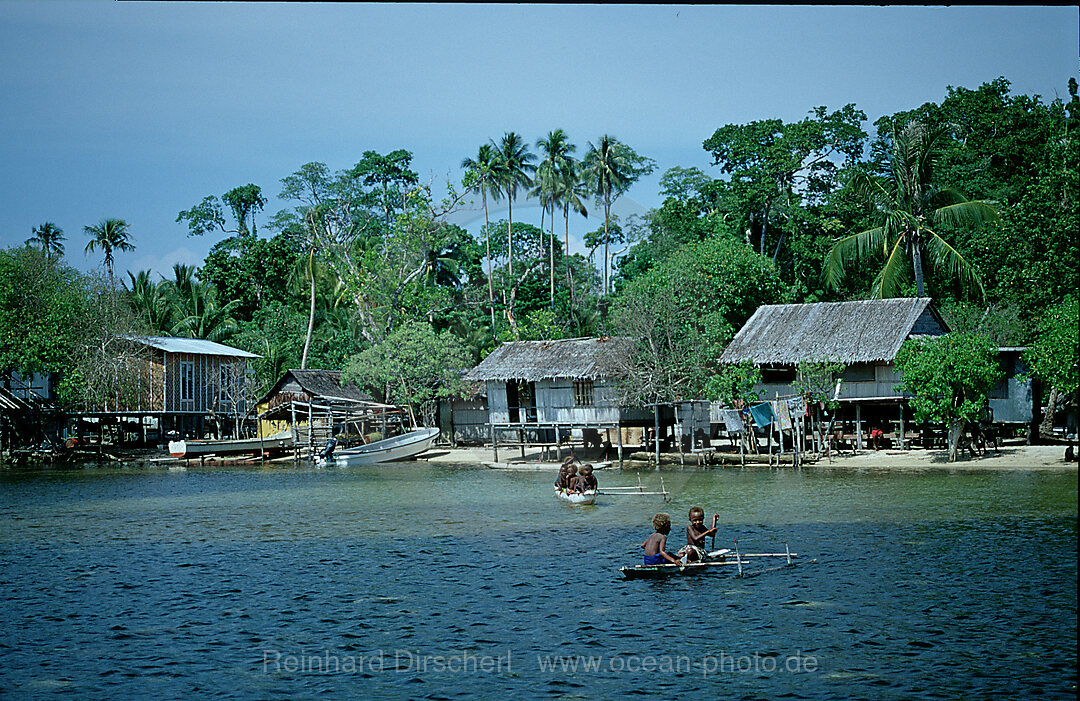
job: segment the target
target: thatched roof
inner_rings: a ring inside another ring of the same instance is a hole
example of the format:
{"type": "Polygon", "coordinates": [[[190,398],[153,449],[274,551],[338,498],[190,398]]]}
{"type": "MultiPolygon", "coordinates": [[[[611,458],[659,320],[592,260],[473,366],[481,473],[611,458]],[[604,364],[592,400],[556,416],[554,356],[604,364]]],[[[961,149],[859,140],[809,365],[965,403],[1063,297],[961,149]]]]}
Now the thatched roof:
{"type": "Polygon", "coordinates": [[[626,366],[626,358],[633,353],[636,344],[633,339],[622,337],[599,337],[536,341],[506,342],[496,349],[466,375],[464,379],[472,381],[495,381],[516,380],[533,382],[553,378],[594,379],[622,374],[621,368],[626,366]]]}
{"type": "Polygon", "coordinates": [[[271,389],[258,403],[264,403],[277,394],[299,395],[303,393],[311,399],[370,403],[374,399],[353,383],[342,384],[342,371],[315,369],[290,369],[283,374],[271,389]]]}
{"type": "Polygon", "coordinates": [[[914,335],[940,335],[948,332],[948,327],[934,308],[930,298],[897,298],[834,303],[767,305],[759,307],[726,348],[720,359],[724,363],[750,361],[756,364],[794,365],[801,361],[818,362],[835,360],[845,364],[893,361],[903,341],[914,335]]]}

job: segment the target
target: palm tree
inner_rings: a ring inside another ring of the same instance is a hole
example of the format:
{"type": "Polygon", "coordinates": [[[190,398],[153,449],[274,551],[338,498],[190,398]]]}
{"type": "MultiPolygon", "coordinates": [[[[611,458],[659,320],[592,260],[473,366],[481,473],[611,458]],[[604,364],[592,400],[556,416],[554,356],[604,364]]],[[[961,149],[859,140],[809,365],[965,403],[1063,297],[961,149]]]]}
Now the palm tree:
{"type": "Polygon", "coordinates": [[[1001,219],[994,202],[983,200],[969,200],[954,189],[937,187],[934,183],[934,170],[943,155],[943,143],[948,134],[947,127],[929,128],[919,122],[909,122],[895,137],[890,159],[891,179],[877,179],[859,171],[852,179],[853,189],[868,199],[879,222],[878,226],[840,239],[834,243],[825,260],[824,273],[827,282],[836,289],[845,276],[847,265],[882,253],[886,260],[872,287],[873,297],[880,298],[898,295],[908,271],[906,263],[910,255],[918,297],[926,297],[922,255],[927,252],[931,268],[945,271],[966,285],[976,287],[984,298],[982,285],[973,267],[933,229],[943,224],[972,224],[1001,219]]]}
{"type": "Polygon", "coordinates": [[[127,251],[134,250],[134,246],[130,241],[130,234],[127,223],[123,219],[105,218],[97,226],[84,226],[84,232],[91,236],[91,240],[87,244],[85,250],[88,255],[99,247],[104,255],[104,262],[110,282],[113,278],[113,251],[127,251]]]}
{"type": "Polygon", "coordinates": [[[151,278],[151,271],[145,270],[135,274],[128,272],[131,283],[130,289],[124,285],[131,307],[147,324],[152,331],[160,333],[169,333],[173,325],[172,319],[173,311],[170,298],[167,292],[167,285],[164,280],[155,283],[151,278]]]}
{"type": "Polygon", "coordinates": [[[522,138],[514,132],[506,132],[500,144],[491,143],[496,147],[495,172],[495,181],[501,193],[506,195],[508,199],[508,271],[510,279],[513,280],[512,226],[512,205],[519,188],[528,187],[532,182],[530,174],[536,170],[531,161],[535,160],[535,155],[531,153],[522,138]]]}
{"type": "Polygon", "coordinates": [[[479,147],[476,159],[466,158],[461,163],[462,168],[476,171],[478,179],[473,187],[473,192],[477,192],[482,195],[485,220],[485,230],[486,254],[488,266],[488,278],[489,300],[492,328],[495,324],[494,300],[492,276],[492,260],[490,238],[490,225],[488,213],[487,198],[488,194],[492,195],[495,200],[498,196],[498,186],[494,178],[497,153],[491,144],[483,144],[479,147]]]}
{"type": "Polygon", "coordinates": [[[211,285],[194,279],[194,268],[181,264],[175,264],[174,269],[175,281],[169,281],[173,296],[174,312],[178,320],[173,326],[171,333],[176,336],[209,340],[219,342],[226,340],[237,331],[238,327],[231,313],[240,305],[240,299],[234,299],[221,306],[218,305],[216,288],[211,285]]]}
{"type": "Polygon", "coordinates": [[[604,248],[605,252],[603,286],[603,293],[607,294],[609,273],[609,226],[611,200],[629,185],[633,165],[627,159],[623,145],[611,135],[602,135],[595,146],[589,141],[589,150],[585,157],[586,173],[595,193],[603,202],[605,215],[604,230],[604,248]]]}
{"type": "Polygon", "coordinates": [[[64,246],[62,242],[66,239],[61,228],[51,222],[46,222],[41,225],[33,228],[32,231],[33,236],[26,240],[26,244],[40,247],[48,258],[61,257],[64,253],[64,246]]]}
{"type": "Polygon", "coordinates": [[[549,207],[551,214],[551,228],[549,252],[550,292],[550,302],[554,305],[554,220],[556,201],[556,194],[560,172],[571,157],[570,154],[576,150],[576,146],[570,143],[564,130],[560,128],[550,132],[544,137],[537,141],[536,146],[543,151],[544,157],[537,171],[542,205],[549,207]]]}
{"type": "Polygon", "coordinates": [[[557,203],[561,204],[564,216],[564,257],[566,264],[566,283],[571,295],[571,304],[573,300],[573,291],[569,253],[568,227],[569,215],[571,210],[587,218],[588,214],[588,209],[585,203],[589,193],[588,186],[582,179],[583,168],[581,163],[573,159],[567,159],[560,169],[555,184],[554,198],[557,203]]]}

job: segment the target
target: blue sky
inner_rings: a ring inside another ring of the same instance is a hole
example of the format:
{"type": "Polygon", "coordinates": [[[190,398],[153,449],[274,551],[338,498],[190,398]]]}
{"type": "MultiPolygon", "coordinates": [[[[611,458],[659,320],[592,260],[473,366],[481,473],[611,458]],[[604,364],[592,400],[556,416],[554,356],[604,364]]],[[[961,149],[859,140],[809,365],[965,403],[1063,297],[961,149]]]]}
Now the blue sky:
{"type": "MultiPolygon", "coordinates": [[[[67,260],[83,270],[100,265],[100,254],[85,257],[83,226],[111,216],[128,220],[137,250],[117,255],[117,270],[153,269],[167,274],[175,261],[198,265],[219,235],[190,238],[175,216],[204,198],[252,181],[271,199],[260,221],[287,205],[276,199],[281,179],[309,161],[323,161],[333,170],[352,167],[366,150],[408,149],[423,180],[460,179],[459,163],[484,143],[513,129],[532,143],[552,129],[563,127],[583,154],[586,142],[610,133],[657,162],[657,172],[631,189],[617,208],[625,215],[659,206],[658,179],[667,168],[695,166],[718,176],[700,144],[722,125],[771,118],[798,120],[818,104],[835,109],[852,102],[869,116],[866,129],[880,116],[945,98],[947,85],[973,88],[1004,75],[1016,93],[1066,97],[1067,80],[1078,75],[1080,37],[1076,7],[930,7],[478,5],[0,2],[0,246],[20,245],[43,221],[53,221],[66,231],[67,260]]],[[[539,223],[539,207],[521,201],[514,218],[539,223]]],[[[483,217],[478,207],[456,219],[476,233],[483,217]]],[[[571,226],[572,238],[601,225],[595,214],[571,226]]]]}

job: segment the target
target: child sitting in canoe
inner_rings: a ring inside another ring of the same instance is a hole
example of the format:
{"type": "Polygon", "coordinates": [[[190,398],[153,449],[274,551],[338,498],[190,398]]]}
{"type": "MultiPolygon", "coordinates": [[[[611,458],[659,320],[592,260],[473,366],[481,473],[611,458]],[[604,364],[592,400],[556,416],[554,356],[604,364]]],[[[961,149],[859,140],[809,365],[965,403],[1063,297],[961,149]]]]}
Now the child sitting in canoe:
{"type": "Polygon", "coordinates": [[[657,513],[651,521],[655,532],[640,546],[644,549],[643,564],[647,566],[669,563],[674,564],[682,564],[680,560],[666,551],[666,537],[671,528],[670,517],[665,513],[657,513]]]}
{"type": "Polygon", "coordinates": [[[685,557],[687,562],[702,561],[706,553],[705,548],[705,538],[714,535],[717,531],[718,514],[714,514],[711,527],[706,529],[704,525],[705,512],[700,506],[695,506],[690,509],[688,516],[690,522],[686,528],[687,544],[676,553],[681,557],[685,557]]]}
{"type": "Polygon", "coordinates": [[[573,481],[571,491],[584,493],[584,492],[597,490],[598,486],[597,479],[592,475],[593,469],[592,464],[586,464],[582,466],[580,473],[573,481]]]}
{"type": "Polygon", "coordinates": [[[577,473],[577,466],[572,464],[565,465],[565,472],[561,471],[559,477],[555,483],[555,486],[559,489],[568,491],[572,491],[577,473]]]}

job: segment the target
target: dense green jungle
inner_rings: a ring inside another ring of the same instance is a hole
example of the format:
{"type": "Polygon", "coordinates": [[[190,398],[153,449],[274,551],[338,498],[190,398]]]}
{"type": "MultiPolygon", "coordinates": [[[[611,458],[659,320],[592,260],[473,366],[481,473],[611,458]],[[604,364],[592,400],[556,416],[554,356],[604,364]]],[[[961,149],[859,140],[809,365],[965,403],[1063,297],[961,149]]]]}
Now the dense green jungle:
{"type": "Polygon", "coordinates": [[[761,304],[836,301],[917,295],[932,297],[952,329],[1003,346],[1030,346],[1032,368],[1047,385],[1068,395],[1076,392],[1078,167],[1080,112],[1076,80],[1069,80],[1066,99],[1013,94],[1006,77],[972,88],[948,87],[942,100],[871,120],[856,105],[811,107],[797,123],[771,119],[722,126],[699,137],[713,164],[710,169],[673,167],[661,175],[662,205],[642,216],[616,217],[612,205],[656,168],[653,160],[609,134],[586,141],[559,128],[538,137],[506,132],[475,148],[462,144],[462,182],[423,183],[411,168],[411,151],[364,152],[352,168],[334,173],[323,163],[304,163],[277,183],[243,184],[195,203],[177,202],[177,219],[191,234],[216,240],[200,267],[176,265],[168,277],[149,271],[116,271],[113,254],[134,248],[135,234],[122,218],[105,218],[77,233],[60,231],[45,211],[24,245],[0,251],[0,366],[8,371],[55,373],[66,407],[87,406],[122,391],[125,366],[115,350],[132,334],[204,338],[256,353],[252,394],[260,395],[289,367],[340,369],[382,401],[422,404],[461,390],[460,374],[505,341],[629,334],[642,342],[632,385],[639,398],[657,400],[737,394],[738,378],[717,382],[716,358],[744,322],[761,304]],[[99,273],[81,273],[65,262],[65,242],[102,263],[99,273]],[[588,214],[583,253],[568,254],[571,222],[588,214]],[[465,207],[484,212],[476,231],[451,222],[465,207]],[[264,211],[269,191],[292,206],[276,213],[264,211]],[[527,198],[539,202],[525,222],[514,215],[527,198]]]}

